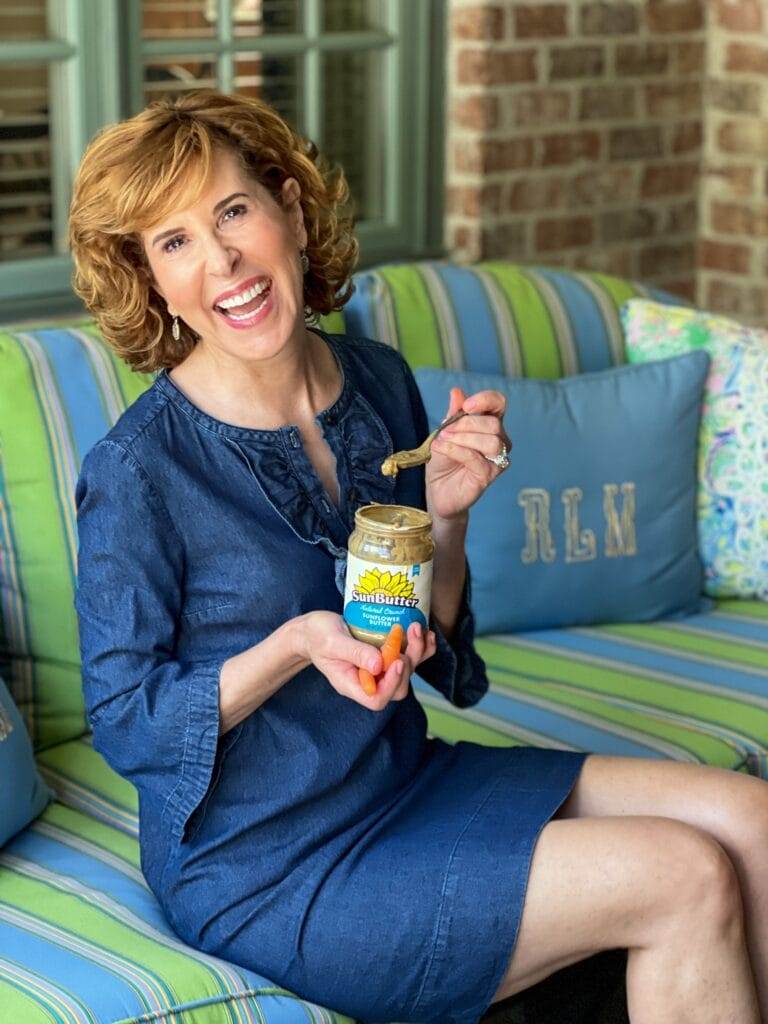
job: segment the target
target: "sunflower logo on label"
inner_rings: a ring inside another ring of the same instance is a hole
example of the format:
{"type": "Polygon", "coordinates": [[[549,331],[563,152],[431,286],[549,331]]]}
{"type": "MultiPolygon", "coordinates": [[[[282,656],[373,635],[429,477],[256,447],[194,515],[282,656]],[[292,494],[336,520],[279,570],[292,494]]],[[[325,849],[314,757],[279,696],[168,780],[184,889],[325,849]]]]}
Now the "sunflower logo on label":
{"type": "Polygon", "coordinates": [[[429,586],[431,582],[431,562],[407,566],[371,566],[370,562],[358,559],[351,555],[348,568],[344,612],[344,617],[348,624],[385,635],[394,623],[400,623],[405,630],[414,621],[427,628],[429,586]]]}

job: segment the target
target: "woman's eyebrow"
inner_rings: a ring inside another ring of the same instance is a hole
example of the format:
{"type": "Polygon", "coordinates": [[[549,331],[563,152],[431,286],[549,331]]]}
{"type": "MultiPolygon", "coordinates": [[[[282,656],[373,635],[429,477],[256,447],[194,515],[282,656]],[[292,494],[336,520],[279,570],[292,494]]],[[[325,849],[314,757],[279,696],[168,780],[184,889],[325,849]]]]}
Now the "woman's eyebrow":
{"type": "MultiPolygon", "coordinates": [[[[244,197],[249,198],[248,194],[244,192],[236,192],[217,202],[213,208],[213,213],[216,214],[221,208],[225,206],[235,198],[240,197],[244,197]]],[[[154,247],[160,241],[165,238],[178,232],[184,229],[180,227],[176,227],[159,233],[152,241],[150,246],[154,247]]]]}

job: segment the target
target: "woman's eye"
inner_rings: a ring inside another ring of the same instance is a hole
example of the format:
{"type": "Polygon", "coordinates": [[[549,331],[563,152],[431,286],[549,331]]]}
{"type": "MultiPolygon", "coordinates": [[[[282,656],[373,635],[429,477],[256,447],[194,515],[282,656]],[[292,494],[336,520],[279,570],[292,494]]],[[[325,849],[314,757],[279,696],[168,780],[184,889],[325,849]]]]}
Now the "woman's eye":
{"type": "Polygon", "coordinates": [[[225,219],[233,219],[228,217],[229,213],[233,213],[239,216],[246,212],[246,207],[242,204],[238,204],[227,209],[222,216],[224,220],[225,219]]]}
{"type": "Polygon", "coordinates": [[[163,251],[166,253],[171,254],[174,252],[178,251],[179,246],[177,246],[173,243],[180,242],[183,240],[183,236],[177,235],[168,240],[163,246],[163,251]]]}

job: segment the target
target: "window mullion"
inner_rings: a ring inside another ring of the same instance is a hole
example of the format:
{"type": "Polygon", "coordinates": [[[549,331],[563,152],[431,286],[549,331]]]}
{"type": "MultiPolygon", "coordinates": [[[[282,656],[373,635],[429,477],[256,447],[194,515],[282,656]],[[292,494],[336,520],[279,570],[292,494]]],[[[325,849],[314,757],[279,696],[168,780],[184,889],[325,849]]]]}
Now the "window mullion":
{"type": "Polygon", "coordinates": [[[234,37],[233,12],[232,0],[218,0],[218,37],[221,48],[218,58],[218,77],[219,87],[221,91],[228,94],[234,92],[234,54],[232,48],[234,37]]]}
{"type": "Polygon", "coordinates": [[[303,79],[304,97],[304,112],[305,122],[303,129],[305,136],[314,141],[321,151],[323,147],[323,94],[322,57],[317,43],[321,33],[321,23],[320,0],[305,0],[304,15],[304,31],[305,41],[308,45],[304,55],[303,79]]]}

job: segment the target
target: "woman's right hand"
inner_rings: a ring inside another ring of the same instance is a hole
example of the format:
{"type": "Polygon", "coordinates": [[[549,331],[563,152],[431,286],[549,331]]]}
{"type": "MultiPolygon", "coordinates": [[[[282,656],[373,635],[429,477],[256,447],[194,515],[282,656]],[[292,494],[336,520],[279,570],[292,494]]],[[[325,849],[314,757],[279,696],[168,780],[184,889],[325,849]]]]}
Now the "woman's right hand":
{"type": "Polygon", "coordinates": [[[431,631],[418,637],[412,627],[408,632],[406,650],[377,681],[377,693],[371,697],[366,695],[359,680],[358,667],[363,667],[376,676],[382,669],[382,657],[378,647],[353,638],[342,616],[328,611],[313,611],[300,617],[296,631],[304,658],[314,664],[337,692],[374,711],[383,710],[391,700],[402,700],[409,694],[411,670],[435,652],[435,638],[431,631]]]}

